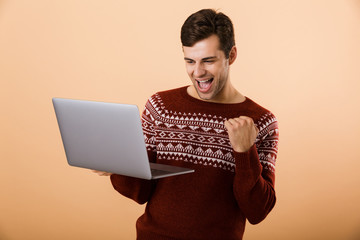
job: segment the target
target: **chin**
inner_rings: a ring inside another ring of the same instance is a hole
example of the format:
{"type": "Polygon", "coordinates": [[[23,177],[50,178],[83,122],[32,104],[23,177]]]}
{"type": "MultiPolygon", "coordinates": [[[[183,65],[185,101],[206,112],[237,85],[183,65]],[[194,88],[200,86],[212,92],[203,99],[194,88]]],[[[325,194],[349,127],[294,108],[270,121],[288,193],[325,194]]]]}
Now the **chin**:
{"type": "Polygon", "coordinates": [[[202,93],[197,90],[197,93],[200,99],[208,101],[212,100],[214,96],[213,97],[213,93],[209,93],[205,94],[202,93]]]}

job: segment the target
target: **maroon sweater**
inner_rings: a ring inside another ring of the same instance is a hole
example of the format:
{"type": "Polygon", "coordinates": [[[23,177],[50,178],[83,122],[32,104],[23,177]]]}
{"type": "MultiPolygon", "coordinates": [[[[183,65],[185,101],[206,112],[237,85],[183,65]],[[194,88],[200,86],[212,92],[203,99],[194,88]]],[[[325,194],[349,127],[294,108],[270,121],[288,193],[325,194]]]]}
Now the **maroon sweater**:
{"type": "Polygon", "coordinates": [[[142,117],[144,135],[150,161],[195,169],[194,173],[164,178],[157,180],[145,180],[113,174],[110,179],[114,187],[119,193],[142,204],[147,202],[145,213],[137,220],[137,239],[242,239],[245,227],[246,219],[253,224],[258,223],[264,219],[274,206],[276,200],[274,186],[274,173],[278,142],[278,132],[277,121],[273,114],[248,98],[244,102],[236,104],[225,104],[205,102],[194,98],[187,94],[186,87],[157,93],[152,96],[146,104],[142,117]],[[251,116],[260,131],[254,144],[248,152],[240,153],[232,149],[224,123],[226,119],[242,116],[251,116]]]}

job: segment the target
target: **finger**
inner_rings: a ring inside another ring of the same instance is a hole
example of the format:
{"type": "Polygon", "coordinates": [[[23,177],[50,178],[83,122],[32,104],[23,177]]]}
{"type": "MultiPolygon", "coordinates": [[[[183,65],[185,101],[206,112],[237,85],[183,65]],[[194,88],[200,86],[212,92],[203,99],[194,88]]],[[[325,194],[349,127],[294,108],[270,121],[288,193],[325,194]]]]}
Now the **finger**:
{"type": "Polygon", "coordinates": [[[229,125],[230,123],[229,129],[233,131],[241,127],[242,125],[242,123],[235,119],[229,119],[229,125]]]}
{"type": "Polygon", "coordinates": [[[240,116],[239,119],[241,119],[245,121],[250,124],[253,124],[254,122],[252,118],[247,116],[240,116]]]}
{"type": "Polygon", "coordinates": [[[235,123],[233,119],[229,119],[225,121],[224,124],[227,130],[232,129],[234,127],[234,123],[235,123]]]}
{"type": "Polygon", "coordinates": [[[245,116],[240,116],[238,117],[245,120],[248,119],[253,119],[251,117],[245,116]]]}
{"type": "Polygon", "coordinates": [[[238,119],[229,119],[228,122],[233,126],[235,126],[239,124],[240,123],[238,119]]]}
{"type": "Polygon", "coordinates": [[[228,130],[230,126],[229,127],[230,124],[227,119],[226,121],[225,119],[224,124],[225,128],[228,130]]]}
{"type": "Polygon", "coordinates": [[[100,176],[107,176],[110,174],[107,172],[105,172],[97,170],[92,170],[92,172],[100,176]]]}
{"type": "Polygon", "coordinates": [[[241,118],[236,118],[234,119],[233,119],[236,123],[237,124],[242,126],[243,125],[246,123],[246,120],[241,118]]]}
{"type": "Polygon", "coordinates": [[[259,130],[257,126],[255,124],[254,126],[256,131],[256,135],[260,134],[259,133],[259,130]]]}

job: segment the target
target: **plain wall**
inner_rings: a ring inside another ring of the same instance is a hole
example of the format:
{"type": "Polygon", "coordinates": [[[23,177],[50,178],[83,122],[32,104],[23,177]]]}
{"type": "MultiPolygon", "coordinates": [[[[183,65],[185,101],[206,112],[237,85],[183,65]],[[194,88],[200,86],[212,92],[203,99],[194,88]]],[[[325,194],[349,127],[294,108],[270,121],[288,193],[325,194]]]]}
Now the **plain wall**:
{"type": "Polygon", "coordinates": [[[359,178],[360,158],[359,144],[360,62],[360,0],[253,0],[197,0],[170,1],[90,0],[36,0],[32,1],[2,0],[0,4],[0,203],[0,240],[31,239],[135,239],[135,222],[144,210],[144,205],[139,205],[117,193],[112,187],[108,177],[99,177],[89,170],[68,167],[51,101],[51,97],[61,97],[137,104],[142,109],[148,97],[157,91],[183,86],[191,83],[186,74],[180,40],[180,26],[190,14],[203,8],[215,8],[225,13],[234,21],[238,58],[231,68],[231,81],[240,92],[272,111],[278,118],[280,130],[280,142],[276,170],[277,203],[274,209],[262,223],[254,226],[247,224],[244,240],[360,239],[360,182],[359,178]]]}

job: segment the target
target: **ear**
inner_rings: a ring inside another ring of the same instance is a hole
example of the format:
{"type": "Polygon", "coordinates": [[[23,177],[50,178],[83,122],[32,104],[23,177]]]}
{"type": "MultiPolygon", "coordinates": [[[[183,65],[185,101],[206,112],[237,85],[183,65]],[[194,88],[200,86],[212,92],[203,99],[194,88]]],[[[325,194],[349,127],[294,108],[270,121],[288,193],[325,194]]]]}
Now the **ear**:
{"type": "Polygon", "coordinates": [[[230,49],[229,58],[229,65],[231,65],[235,60],[237,56],[237,50],[236,46],[233,46],[231,50],[230,49]]]}

